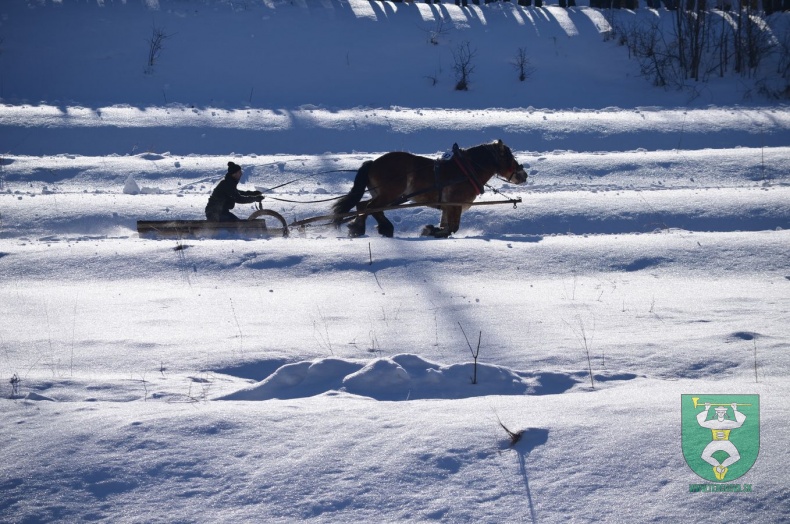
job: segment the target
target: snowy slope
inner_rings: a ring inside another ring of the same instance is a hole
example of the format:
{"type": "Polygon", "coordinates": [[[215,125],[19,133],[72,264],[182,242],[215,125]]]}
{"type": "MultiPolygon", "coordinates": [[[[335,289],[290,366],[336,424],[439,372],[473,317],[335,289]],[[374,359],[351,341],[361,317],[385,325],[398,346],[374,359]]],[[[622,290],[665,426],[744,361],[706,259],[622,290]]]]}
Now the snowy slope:
{"type": "Polygon", "coordinates": [[[654,89],[617,43],[602,37],[615,21],[670,17],[669,12],[521,7],[507,1],[480,6],[352,1],[157,0],[43,1],[8,0],[0,5],[0,514],[2,522],[637,522],[788,522],[789,341],[787,327],[790,304],[790,113],[786,105],[757,97],[750,82],[733,76],[698,86],[696,92],[654,89]],[[456,141],[462,148],[498,138],[505,140],[531,177],[524,187],[495,182],[481,200],[521,197],[522,204],[476,207],[464,214],[459,233],[444,241],[419,237],[423,225],[439,221],[437,211],[418,208],[394,212],[395,238],[346,238],[345,232],[315,225],[289,238],[148,240],[137,237],[137,219],[198,218],[228,159],[245,167],[244,188],[272,189],[263,203],[292,221],[329,212],[329,199],[346,193],[361,162],[395,149],[437,157],[456,141]],[[689,493],[689,485],[707,483],[688,467],[681,451],[681,394],[760,394],[760,455],[749,473],[725,485],[750,486],[749,493],[689,493]],[[453,91],[453,50],[466,41],[478,51],[470,92],[453,91]],[[511,63],[520,46],[527,48],[535,73],[519,83],[511,63]],[[148,39],[158,26],[169,36],[154,67],[147,66],[148,39]],[[522,438],[513,446],[503,425],[522,438]]]}

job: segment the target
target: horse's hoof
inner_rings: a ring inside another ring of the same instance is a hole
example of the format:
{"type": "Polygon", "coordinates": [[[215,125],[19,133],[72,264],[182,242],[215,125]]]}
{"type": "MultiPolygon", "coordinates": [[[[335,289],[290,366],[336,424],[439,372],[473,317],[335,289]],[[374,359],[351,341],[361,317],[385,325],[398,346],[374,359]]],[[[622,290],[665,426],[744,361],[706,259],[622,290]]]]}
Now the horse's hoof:
{"type": "Polygon", "coordinates": [[[353,238],[359,237],[364,235],[365,233],[365,228],[363,227],[359,227],[351,223],[348,227],[348,237],[353,238]]]}
{"type": "Polygon", "coordinates": [[[448,229],[441,227],[436,227],[432,225],[426,225],[421,232],[421,236],[428,236],[436,238],[444,238],[449,237],[451,233],[448,229]]]}
{"type": "Polygon", "coordinates": [[[437,229],[435,226],[429,224],[424,227],[421,233],[421,236],[435,236],[435,233],[437,229]]]}
{"type": "Polygon", "coordinates": [[[378,229],[379,234],[383,236],[388,238],[392,238],[394,235],[394,228],[390,227],[383,228],[381,227],[376,228],[378,229]]]}

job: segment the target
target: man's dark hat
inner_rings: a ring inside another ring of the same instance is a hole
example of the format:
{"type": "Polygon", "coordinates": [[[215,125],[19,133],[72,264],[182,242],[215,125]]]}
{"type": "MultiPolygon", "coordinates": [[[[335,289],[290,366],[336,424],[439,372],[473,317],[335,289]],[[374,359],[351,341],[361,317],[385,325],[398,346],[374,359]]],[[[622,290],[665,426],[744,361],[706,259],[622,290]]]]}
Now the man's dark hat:
{"type": "Polygon", "coordinates": [[[229,162],[228,163],[228,174],[233,174],[236,172],[240,171],[242,168],[238,165],[231,161],[229,162]]]}

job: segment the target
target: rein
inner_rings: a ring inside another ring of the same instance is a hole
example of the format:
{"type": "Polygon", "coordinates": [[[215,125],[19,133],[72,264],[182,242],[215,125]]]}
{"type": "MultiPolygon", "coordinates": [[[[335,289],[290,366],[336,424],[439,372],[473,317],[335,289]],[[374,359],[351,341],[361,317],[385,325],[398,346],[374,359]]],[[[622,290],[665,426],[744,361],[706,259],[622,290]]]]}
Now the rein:
{"type": "MultiPolygon", "coordinates": [[[[486,187],[496,194],[505,195],[500,191],[488,183],[482,184],[477,175],[481,164],[462,157],[461,153],[469,150],[463,150],[455,144],[453,148],[454,154],[453,159],[465,177],[449,181],[443,184],[436,184],[432,187],[401,196],[389,205],[400,205],[416,196],[434,191],[466,180],[472,185],[478,196],[484,194],[486,187]]],[[[358,172],[354,169],[347,169],[343,170],[330,170],[318,172],[303,176],[264,190],[263,192],[269,192],[293,183],[322,174],[350,172],[358,172]]],[[[329,202],[339,200],[342,196],[307,201],[278,198],[270,195],[268,198],[275,201],[299,204],[309,204],[329,202]]],[[[491,145],[486,145],[485,150],[494,161],[497,177],[510,183],[515,173],[506,178],[499,176],[500,158],[491,145]]]]}
{"type": "MultiPolygon", "coordinates": [[[[313,173],[289,181],[264,190],[263,192],[269,192],[293,183],[299,181],[319,175],[324,174],[348,172],[355,172],[358,170],[348,169],[343,170],[330,170],[313,173]]],[[[334,197],[330,198],[305,201],[286,199],[269,196],[271,200],[289,203],[307,204],[328,202],[330,201],[339,200],[343,196],[334,197]]]]}
{"type": "Polygon", "coordinates": [[[321,203],[333,201],[343,198],[342,194],[341,196],[333,197],[324,199],[308,200],[310,201],[304,200],[298,200],[286,199],[269,196],[268,198],[271,200],[288,203],[305,204],[321,203]]]}
{"type": "Polygon", "coordinates": [[[263,192],[269,192],[274,190],[299,181],[316,176],[323,174],[337,173],[346,172],[356,172],[356,170],[347,169],[345,170],[330,170],[313,173],[300,177],[278,185],[264,190],[263,192]]]}

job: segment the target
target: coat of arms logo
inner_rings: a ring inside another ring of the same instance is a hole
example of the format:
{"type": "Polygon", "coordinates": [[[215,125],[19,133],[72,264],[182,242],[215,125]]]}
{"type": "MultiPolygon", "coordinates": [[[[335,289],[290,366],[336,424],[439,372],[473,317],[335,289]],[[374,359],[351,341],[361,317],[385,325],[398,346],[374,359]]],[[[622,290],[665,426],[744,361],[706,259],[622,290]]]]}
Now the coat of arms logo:
{"type": "Polygon", "coordinates": [[[757,459],[760,445],[760,424],[759,395],[703,395],[681,395],[681,405],[682,449],[686,462],[695,473],[704,479],[714,482],[726,482],[735,480],[749,471],[757,459]]]}

